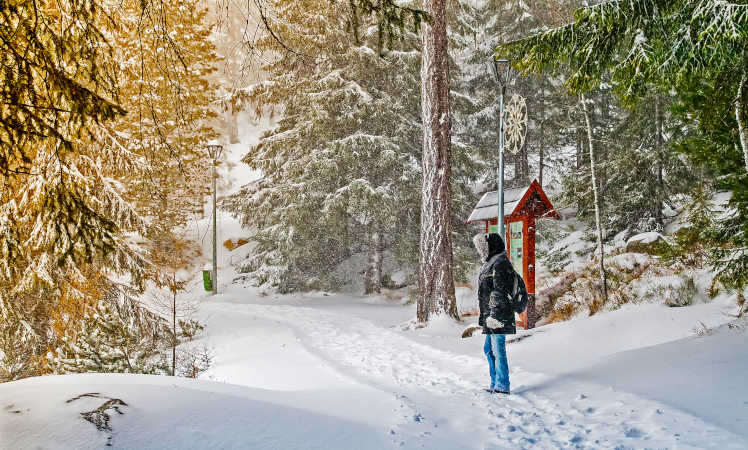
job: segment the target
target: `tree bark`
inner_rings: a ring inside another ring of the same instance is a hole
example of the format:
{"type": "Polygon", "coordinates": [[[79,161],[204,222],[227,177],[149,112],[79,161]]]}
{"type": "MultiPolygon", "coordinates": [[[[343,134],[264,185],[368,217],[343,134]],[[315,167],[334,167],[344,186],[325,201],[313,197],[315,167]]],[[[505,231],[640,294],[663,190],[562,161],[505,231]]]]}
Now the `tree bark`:
{"type": "Polygon", "coordinates": [[[226,119],[227,129],[229,136],[230,143],[233,144],[240,143],[238,135],[238,129],[237,112],[234,107],[233,103],[229,103],[228,108],[226,112],[226,119]]]}
{"type": "Polygon", "coordinates": [[[608,298],[607,287],[607,278],[604,265],[604,250],[600,214],[600,205],[597,185],[596,181],[595,162],[593,141],[591,124],[584,94],[580,94],[580,98],[581,102],[586,124],[590,159],[591,181],[593,190],[596,222],[598,247],[600,252],[600,273],[603,292],[603,299],[606,303],[608,298]]]}
{"type": "Polygon", "coordinates": [[[662,213],[662,205],[665,198],[664,171],[663,131],[663,124],[662,111],[659,93],[655,98],[655,129],[656,137],[655,141],[658,165],[657,168],[657,193],[654,204],[655,210],[655,218],[659,226],[664,226],[664,219],[662,213]]]}
{"type": "Polygon", "coordinates": [[[742,77],[740,85],[738,89],[738,95],[736,101],[735,113],[738,126],[740,140],[744,158],[744,162],[747,172],[748,170],[748,130],[746,130],[745,115],[745,100],[744,91],[746,87],[746,74],[744,73],[742,77]]]}
{"type": "Polygon", "coordinates": [[[367,235],[367,267],[365,277],[365,294],[381,293],[382,281],[383,247],[382,230],[378,227],[372,227],[373,231],[367,235]]]}
{"type": "Polygon", "coordinates": [[[371,239],[372,233],[369,231],[367,231],[366,238],[367,262],[365,271],[364,284],[364,294],[367,295],[374,293],[374,286],[372,274],[373,258],[373,254],[371,246],[371,239]]]}
{"type": "Polygon", "coordinates": [[[544,87],[545,77],[541,81],[540,109],[539,137],[539,183],[542,188],[543,185],[544,159],[544,135],[545,113],[545,98],[544,87]]]}
{"type": "Polygon", "coordinates": [[[176,283],[172,283],[172,299],[173,303],[172,306],[172,317],[173,337],[174,341],[172,343],[172,376],[176,376],[176,354],[177,338],[176,325],[177,321],[176,317],[177,311],[177,300],[176,283]]]}
{"type": "Polygon", "coordinates": [[[422,0],[422,7],[432,18],[431,23],[424,22],[421,29],[422,51],[421,81],[423,146],[420,250],[419,259],[419,291],[417,305],[417,321],[426,322],[432,314],[445,314],[457,318],[457,313],[453,273],[451,210],[451,132],[450,101],[445,0],[422,0]]]}
{"type": "Polygon", "coordinates": [[[376,229],[374,235],[373,233],[371,241],[372,253],[372,260],[371,269],[372,273],[373,289],[375,293],[380,293],[382,285],[383,246],[382,233],[380,229],[376,229]]]}

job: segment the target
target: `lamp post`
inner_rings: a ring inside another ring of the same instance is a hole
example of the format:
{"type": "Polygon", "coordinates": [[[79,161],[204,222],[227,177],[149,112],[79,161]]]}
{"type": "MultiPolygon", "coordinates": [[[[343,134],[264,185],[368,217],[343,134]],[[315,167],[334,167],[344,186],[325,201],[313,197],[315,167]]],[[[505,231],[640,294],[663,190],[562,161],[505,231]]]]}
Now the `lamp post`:
{"type": "Polygon", "coordinates": [[[220,156],[223,148],[218,140],[213,139],[207,143],[207,149],[212,161],[212,195],[213,209],[212,252],[212,293],[217,295],[217,211],[216,188],[216,161],[220,156]]]}
{"type": "Polygon", "coordinates": [[[505,240],[504,219],[504,143],[504,96],[507,85],[512,81],[513,75],[510,61],[506,59],[498,59],[493,54],[488,61],[489,70],[494,76],[500,87],[500,117],[499,142],[500,154],[498,174],[498,204],[497,227],[499,235],[505,240]]]}

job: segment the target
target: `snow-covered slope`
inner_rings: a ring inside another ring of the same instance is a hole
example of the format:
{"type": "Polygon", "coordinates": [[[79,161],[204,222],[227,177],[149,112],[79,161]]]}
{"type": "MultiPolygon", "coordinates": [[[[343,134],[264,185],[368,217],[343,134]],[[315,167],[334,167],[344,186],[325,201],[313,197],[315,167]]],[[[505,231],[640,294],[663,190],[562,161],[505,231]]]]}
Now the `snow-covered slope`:
{"type": "MultiPolygon", "coordinates": [[[[472,448],[546,449],[561,448],[613,449],[617,448],[748,449],[748,386],[744,381],[748,368],[747,323],[729,318],[735,300],[727,296],[681,308],[670,308],[657,301],[626,305],[611,312],[548,325],[514,336],[508,344],[512,396],[486,394],[488,376],[481,335],[463,339],[464,324],[440,317],[425,328],[403,331],[400,325],[415,317],[415,305],[382,297],[322,293],[271,295],[238,280],[232,261],[247,248],[231,251],[219,245],[219,294],[203,303],[202,315],[208,326],[203,338],[216,357],[204,381],[141,375],[98,374],[34,378],[0,385],[0,449],[91,449],[109,445],[123,449],[257,449],[418,448],[441,449],[472,448]]],[[[219,242],[248,235],[233,218],[220,215],[219,242]]],[[[197,223],[196,235],[208,256],[207,218],[197,223]]],[[[463,286],[460,291],[461,309],[474,307],[475,293],[463,286]]],[[[243,145],[229,146],[229,158],[237,162],[243,145]]],[[[570,237],[564,245],[581,245],[579,237],[570,237]]],[[[245,172],[241,178],[258,176],[245,172]]]]}
{"type": "Polygon", "coordinates": [[[508,346],[513,394],[509,396],[491,395],[481,389],[488,383],[482,336],[460,339],[463,326],[443,319],[426,328],[402,331],[397,326],[413,316],[415,307],[395,302],[340,295],[264,296],[235,283],[204,305],[216,358],[214,367],[203,381],[139,375],[84,375],[36,378],[0,385],[0,441],[9,448],[96,448],[110,442],[114,448],[141,449],[186,448],[435,448],[748,448],[748,432],[739,422],[745,415],[746,333],[734,327],[695,339],[691,329],[702,321],[710,328],[727,319],[719,313],[730,306],[728,299],[676,309],[653,304],[633,305],[607,314],[545,326],[517,336],[508,346]],[[98,429],[80,414],[96,410],[111,399],[120,399],[119,413],[109,408],[109,429],[98,429]],[[69,401],[89,392],[96,396],[69,401]]]}
{"type": "Polygon", "coordinates": [[[86,374],[33,378],[0,385],[0,397],[3,406],[0,424],[0,447],[7,449],[89,449],[109,447],[128,449],[288,449],[298,448],[319,449],[381,448],[385,442],[383,434],[356,421],[354,417],[344,418],[334,411],[316,412],[320,404],[325,405],[326,394],[320,391],[304,395],[291,395],[217,382],[143,375],[109,374],[86,374]]]}

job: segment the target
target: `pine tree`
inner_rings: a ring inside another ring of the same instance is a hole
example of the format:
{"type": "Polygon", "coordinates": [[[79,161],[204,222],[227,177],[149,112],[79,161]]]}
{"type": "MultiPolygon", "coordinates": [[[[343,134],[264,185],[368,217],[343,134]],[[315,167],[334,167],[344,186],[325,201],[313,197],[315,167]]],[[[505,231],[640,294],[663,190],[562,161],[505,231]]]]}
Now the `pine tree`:
{"type": "MultiPolygon", "coordinates": [[[[490,189],[496,189],[498,164],[499,88],[491,73],[487,70],[486,61],[500,43],[516,39],[543,26],[557,24],[568,16],[570,7],[578,2],[522,2],[511,0],[503,0],[481,3],[459,2],[452,12],[450,42],[455,58],[455,66],[458,71],[453,77],[453,101],[454,109],[453,133],[457,141],[475,153],[475,161],[482,163],[480,182],[490,189]]],[[[516,93],[526,98],[529,121],[525,146],[517,155],[506,151],[505,184],[509,187],[527,186],[536,176],[543,184],[554,183],[549,177],[544,175],[549,167],[555,172],[563,172],[567,165],[566,161],[560,161],[562,149],[568,144],[570,129],[567,118],[568,112],[578,109],[577,100],[568,94],[560,78],[555,78],[547,73],[517,78],[507,90],[508,97],[516,93]]]]}
{"type": "Polygon", "coordinates": [[[86,145],[78,144],[76,153],[68,153],[62,161],[60,155],[47,153],[44,148],[38,148],[29,175],[18,176],[6,181],[8,187],[0,218],[3,254],[0,260],[0,327],[10,327],[7,333],[20,335],[27,346],[25,365],[35,366],[24,369],[28,373],[43,370],[41,357],[57,337],[51,330],[51,319],[68,303],[85,303],[99,294],[95,291],[87,292],[85,287],[92,283],[102,290],[114,284],[105,278],[110,273],[130,276],[133,285],[138,286],[144,277],[148,264],[142,253],[126,241],[123,230],[140,231],[145,229],[146,223],[123,197],[120,187],[110,176],[114,167],[139,167],[139,162],[127,152],[109,151],[94,140],[86,145]]]}
{"type": "MultiPolygon", "coordinates": [[[[662,231],[675,217],[680,209],[678,198],[691,191],[691,182],[696,176],[694,168],[688,159],[677,152],[671,144],[680,134],[683,123],[669,111],[674,99],[663,94],[654,94],[632,108],[625,108],[611,95],[610,88],[606,85],[587,94],[594,141],[597,142],[596,152],[602,224],[604,233],[608,238],[624,230],[629,235],[649,231],[662,231]]],[[[591,221],[594,210],[589,167],[590,161],[584,153],[586,146],[583,141],[578,144],[578,160],[575,169],[564,174],[562,201],[569,205],[576,206],[579,219],[591,221]]]]}
{"type": "Polygon", "coordinates": [[[743,2],[717,2],[705,0],[635,0],[606,2],[577,10],[574,23],[543,32],[507,46],[516,52],[524,69],[533,71],[552,70],[569,70],[568,84],[575,90],[586,91],[598,85],[610,70],[615,91],[625,101],[632,104],[646,97],[653,84],[663,91],[673,90],[686,101],[684,123],[697,116],[685,141],[707,143],[699,149],[687,145],[683,147],[718,171],[740,164],[740,172],[733,171],[723,183],[735,191],[731,203],[735,214],[723,222],[722,242],[733,248],[724,251],[718,265],[718,275],[725,284],[743,288],[748,280],[748,257],[745,252],[744,224],[747,211],[744,181],[735,182],[735,174],[748,172],[747,89],[748,73],[745,49],[748,38],[748,5],[743,2]]]}
{"type": "Polygon", "coordinates": [[[452,176],[450,87],[447,29],[446,0],[421,0],[421,6],[431,17],[430,23],[423,23],[421,29],[421,112],[422,128],[421,219],[419,263],[418,269],[419,289],[417,304],[417,320],[426,323],[431,315],[446,315],[457,318],[453,268],[452,223],[452,176]]]}
{"type": "Polygon", "coordinates": [[[132,319],[125,321],[112,305],[105,301],[100,301],[90,313],[86,313],[82,325],[75,335],[62,337],[62,344],[46,356],[56,374],[75,373],[156,373],[159,368],[157,343],[139,330],[132,319]]]}
{"type": "MultiPolygon", "coordinates": [[[[126,112],[118,102],[128,103],[134,91],[152,93],[153,83],[119,83],[129,75],[125,69],[145,60],[148,46],[121,46],[116,41],[137,16],[143,21],[152,20],[152,31],[168,31],[150,41],[154,65],[171,70],[172,80],[199,74],[169,63],[179,62],[179,55],[170,53],[171,59],[158,56],[180,50],[170,44],[183,39],[188,42],[192,36],[176,34],[165,23],[158,4],[147,2],[109,8],[109,4],[70,2],[52,5],[34,2],[2,6],[4,24],[2,33],[15,33],[3,41],[3,94],[8,106],[3,112],[3,149],[10,145],[16,153],[6,152],[0,213],[0,330],[3,359],[0,363],[2,379],[45,373],[45,351],[57,346],[59,338],[85,323],[83,312],[111,293],[130,289],[111,281],[110,275],[128,276],[134,289],[142,288],[143,279],[151,268],[141,249],[128,240],[126,233],[146,234],[155,209],[137,211],[125,186],[139,174],[153,174],[153,162],[125,144],[130,136],[113,122],[126,112]]],[[[199,123],[206,115],[191,119],[177,106],[176,113],[164,121],[158,144],[179,152],[179,146],[170,141],[174,129],[199,123]]],[[[140,330],[155,329],[159,319],[138,309],[134,300],[116,311],[123,320],[128,316],[137,322],[140,330]]],[[[181,106],[190,101],[192,95],[177,83],[174,91],[139,100],[151,102],[152,110],[160,113],[160,99],[183,99],[181,106]]],[[[210,95],[199,83],[189,87],[199,96],[210,95]]],[[[203,31],[198,42],[205,48],[207,32],[203,31]]],[[[148,118],[135,121],[147,127],[148,118]]],[[[145,28],[141,36],[152,36],[145,28]]],[[[205,12],[194,20],[199,24],[205,12]]],[[[170,195],[176,200],[183,192],[170,195]]]]}
{"type": "MultiPolygon", "coordinates": [[[[263,178],[247,186],[229,201],[229,209],[242,218],[244,226],[257,230],[258,249],[243,267],[263,283],[268,281],[283,291],[306,289],[338,289],[335,267],[357,253],[367,254],[367,262],[361,269],[369,291],[378,292],[383,284],[382,262],[385,252],[395,256],[404,268],[414,268],[418,214],[418,171],[420,147],[417,84],[418,53],[414,48],[414,36],[408,35],[406,42],[393,44],[393,49],[382,56],[377,52],[377,33],[360,33],[361,46],[355,46],[353,35],[345,31],[345,19],[325,1],[302,1],[278,16],[277,34],[301,54],[316,54],[317,64],[310,65],[299,59],[280,59],[265,66],[268,80],[245,90],[246,102],[255,106],[258,115],[279,109],[283,112],[277,128],[266,133],[243,159],[252,168],[263,172],[263,178]]],[[[269,37],[256,43],[259,48],[274,49],[275,40],[269,37]]]]}

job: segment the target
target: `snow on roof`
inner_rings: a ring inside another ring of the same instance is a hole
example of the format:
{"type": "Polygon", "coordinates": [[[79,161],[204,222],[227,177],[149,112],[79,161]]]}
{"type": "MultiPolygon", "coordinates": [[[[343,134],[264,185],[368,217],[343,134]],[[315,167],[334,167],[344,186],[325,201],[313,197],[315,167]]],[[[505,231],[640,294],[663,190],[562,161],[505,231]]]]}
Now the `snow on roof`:
{"type": "MultiPolygon", "coordinates": [[[[484,194],[476,207],[471,214],[467,221],[468,223],[476,221],[495,219],[498,215],[498,191],[492,191],[484,194]]],[[[506,189],[504,192],[504,215],[508,216],[512,214],[527,191],[531,186],[519,187],[521,188],[506,189]]]]}

